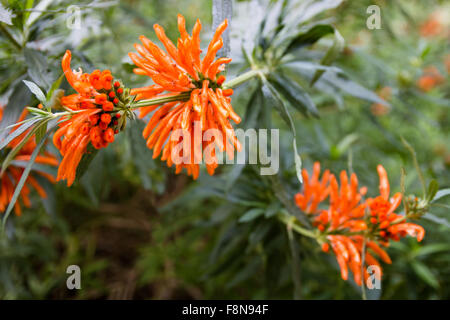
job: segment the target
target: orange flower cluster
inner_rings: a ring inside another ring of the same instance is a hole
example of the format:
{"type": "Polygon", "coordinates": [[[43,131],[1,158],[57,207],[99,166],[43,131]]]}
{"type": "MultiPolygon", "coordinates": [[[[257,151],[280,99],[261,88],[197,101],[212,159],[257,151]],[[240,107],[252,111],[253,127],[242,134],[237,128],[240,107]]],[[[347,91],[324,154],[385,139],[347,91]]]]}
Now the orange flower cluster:
{"type": "Polygon", "coordinates": [[[63,158],[58,170],[57,180],[67,179],[67,186],[72,185],[76,175],[76,169],[83,156],[87,151],[89,143],[96,149],[107,147],[109,143],[114,142],[114,135],[119,132],[121,114],[114,109],[121,101],[124,90],[120,82],[117,81],[113,82],[113,78],[109,70],[95,70],[90,74],[84,73],[80,70],[77,72],[73,72],[70,66],[71,58],[71,52],[67,50],[62,60],[62,68],[68,82],[78,93],[67,96],[61,97],[61,104],[66,108],[77,112],[72,115],[63,117],[58,129],[53,136],[53,142],[60,152],[63,158]]]}
{"type": "MultiPolygon", "coordinates": [[[[23,174],[24,168],[11,164],[10,164],[0,178],[0,211],[4,212],[12,199],[16,187],[23,174]]],[[[16,215],[21,215],[22,210],[19,202],[19,198],[26,207],[30,207],[31,203],[29,197],[31,190],[30,186],[35,189],[41,198],[46,198],[47,194],[43,188],[39,183],[35,176],[41,176],[54,184],[55,180],[53,176],[45,172],[38,170],[33,170],[28,176],[22,189],[18,200],[13,207],[16,215]]],[[[30,138],[17,154],[14,159],[16,161],[29,161],[33,152],[37,146],[34,138],[30,138]]],[[[40,164],[47,165],[56,166],[58,165],[58,161],[55,156],[47,152],[36,157],[35,162],[40,164]]],[[[18,145],[29,131],[26,131],[14,139],[6,146],[6,151],[10,150],[18,145]]],[[[17,122],[23,121],[27,115],[27,111],[25,108],[17,122]]],[[[0,105],[0,122],[2,119],[3,113],[3,109],[0,105]]],[[[18,127],[14,127],[11,131],[12,134],[18,127]]]]}
{"type": "MultiPolygon", "coordinates": [[[[383,104],[379,103],[373,103],[371,107],[371,113],[376,116],[382,116],[386,115],[389,111],[389,108],[383,104]]],[[[392,93],[392,89],[389,87],[384,87],[377,91],[378,96],[383,99],[387,101],[391,99],[392,93]]]]}
{"type": "Polygon", "coordinates": [[[389,195],[389,184],[386,171],[380,164],[377,168],[380,180],[380,196],[373,198],[363,199],[368,189],[364,187],[359,188],[357,176],[353,173],[349,178],[345,171],[340,172],[340,184],[332,173],[326,170],[320,179],[320,164],[316,161],[311,178],[304,168],[302,174],[304,182],[303,191],[295,195],[295,201],[299,208],[311,216],[314,226],[320,230],[323,235],[322,251],[328,252],[330,244],[341,270],[341,276],[344,280],[348,279],[349,268],[353,274],[355,282],[360,286],[362,279],[362,260],[364,236],[367,236],[364,271],[364,278],[368,278],[367,266],[376,265],[382,270],[380,264],[374,256],[378,256],[385,263],[391,263],[390,257],[379,245],[388,246],[390,239],[397,241],[402,237],[408,235],[416,237],[419,242],[423,239],[425,231],[421,226],[411,223],[405,222],[405,217],[394,213],[401,201],[402,197],[400,193],[395,194],[391,199],[389,195]],[[324,203],[325,199],[329,199],[328,204],[324,203]]]}
{"type": "Polygon", "coordinates": [[[368,226],[370,230],[377,233],[380,237],[380,241],[384,241],[384,244],[388,244],[389,239],[397,241],[402,237],[408,235],[416,237],[419,242],[423,239],[425,232],[421,226],[411,223],[404,222],[404,216],[394,213],[400,204],[402,199],[402,193],[397,193],[390,199],[390,188],[386,171],[380,164],[377,169],[380,179],[380,196],[367,199],[366,203],[370,213],[370,217],[368,226]]]}
{"type": "Polygon", "coordinates": [[[230,58],[216,58],[217,51],[223,46],[223,40],[221,36],[227,26],[227,19],[218,27],[208,47],[206,55],[201,60],[200,37],[201,24],[198,19],[193,28],[192,36],[187,33],[185,26],[185,20],[182,15],[178,15],[178,25],[180,36],[176,46],[168,39],[162,27],[154,24],[154,29],[158,38],[164,46],[167,53],[144,36],[139,37],[143,45],[135,44],[135,48],[139,54],[133,53],[128,54],[138,68],[133,70],[136,74],[149,76],[155,84],[145,87],[132,89],[131,94],[137,95],[136,100],[172,96],[184,92],[190,93],[189,101],[178,101],[140,108],[140,118],[144,117],[151,112],[155,110],[143,133],[148,147],[154,150],[153,158],[158,157],[162,150],[162,160],[167,162],[168,166],[175,164],[177,174],[185,167],[187,171],[195,180],[199,174],[199,164],[204,157],[208,173],[212,175],[218,165],[215,149],[216,145],[221,152],[225,150],[230,158],[233,158],[235,147],[240,152],[241,146],[235,135],[234,130],[229,120],[239,123],[241,119],[233,110],[230,102],[233,89],[222,89],[222,85],[225,80],[224,76],[219,74],[231,60],[230,58]],[[209,129],[213,129],[221,134],[215,135],[208,142],[203,142],[203,133],[209,129]],[[195,139],[194,134],[196,122],[201,136],[195,139]],[[207,147],[211,152],[202,154],[207,147]]]}
{"type": "Polygon", "coordinates": [[[420,27],[420,35],[427,38],[439,35],[443,32],[444,28],[437,14],[436,13],[431,15],[430,16],[420,27]]]}
{"type": "Polygon", "coordinates": [[[444,77],[442,76],[437,68],[433,66],[432,66],[425,68],[423,71],[423,75],[421,76],[417,82],[417,85],[422,91],[427,92],[445,81],[444,77]]]}

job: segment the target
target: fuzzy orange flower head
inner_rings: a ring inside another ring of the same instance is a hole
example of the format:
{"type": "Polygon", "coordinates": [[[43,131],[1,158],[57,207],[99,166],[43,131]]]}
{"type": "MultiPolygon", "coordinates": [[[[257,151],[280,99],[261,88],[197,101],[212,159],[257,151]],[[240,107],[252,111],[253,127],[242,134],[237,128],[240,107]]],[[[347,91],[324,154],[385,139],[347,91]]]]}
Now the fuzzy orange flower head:
{"type": "Polygon", "coordinates": [[[427,92],[431,90],[445,81],[444,77],[442,76],[437,68],[433,66],[431,66],[423,69],[423,75],[418,79],[417,84],[418,88],[425,92],[427,92]]]}
{"type": "Polygon", "coordinates": [[[439,35],[440,34],[444,31],[444,27],[442,23],[441,22],[439,15],[436,13],[432,13],[428,18],[420,27],[420,35],[423,37],[427,38],[439,35]]]}
{"type": "Polygon", "coordinates": [[[377,168],[380,180],[380,196],[367,199],[367,203],[370,214],[369,226],[373,232],[379,235],[381,241],[385,243],[391,239],[397,241],[402,237],[408,235],[416,237],[419,242],[424,238],[425,230],[417,224],[405,222],[405,217],[394,212],[400,204],[402,199],[402,193],[397,193],[390,199],[390,187],[386,171],[380,164],[377,168]]]}
{"type": "Polygon", "coordinates": [[[216,58],[217,51],[223,46],[223,40],[221,36],[227,26],[227,19],[217,28],[204,56],[201,60],[200,37],[201,24],[198,19],[193,28],[192,35],[187,32],[185,26],[185,20],[182,15],[178,15],[178,27],[180,34],[176,46],[168,39],[162,27],[155,24],[154,29],[158,38],[165,47],[166,53],[144,36],[139,37],[143,45],[134,44],[138,54],[130,52],[129,56],[138,68],[133,70],[136,74],[149,76],[155,84],[145,87],[132,89],[131,94],[135,94],[137,100],[178,95],[182,93],[187,93],[188,101],[178,101],[140,108],[140,118],[144,117],[151,112],[155,111],[143,132],[148,147],[153,150],[153,158],[157,158],[162,151],[162,160],[167,161],[168,166],[175,164],[177,174],[185,167],[189,175],[196,179],[199,174],[199,164],[204,158],[208,173],[212,175],[218,165],[215,149],[216,145],[222,153],[224,149],[231,159],[234,155],[234,147],[240,152],[241,146],[230,123],[230,119],[237,123],[241,121],[240,117],[234,112],[230,102],[233,90],[221,87],[226,78],[220,74],[224,69],[225,64],[231,62],[230,58],[216,58]]]}
{"type": "Polygon", "coordinates": [[[322,250],[327,253],[331,248],[336,256],[341,272],[341,276],[344,280],[348,279],[349,269],[353,274],[355,283],[361,285],[362,279],[369,277],[367,267],[373,265],[378,267],[381,275],[382,270],[377,258],[390,265],[391,260],[388,254],[381,248],[379,244],[387,246],[390,239],[397,240],[407,234],[414,236],[420,241],[424,235],[424,231],[422,227],[412,223],[405,222],[403,216],[394,213],[400,203],[402,198],[400,193],[395,194],[391,200],[389,196],[389,184],[386,171],[380,164],[377,169],[380,179],[380,196],[363,200],[367,191],[366,187],[359,188],[357,176],[353,173],[349,178],[345,170],[340,173],[339,181],[327,169],[320,180],[320,164],[316,161],[313,168],[313,173],[310,178],[305,168],[302,172],[304,182],[302,192],[295,195],[295,201],[299,208],[310,216],[313,224],[321,233],[322,250]],[[364,234],[370,234],[370,238],[366,240],[365,259],[362,258],[363,252],[364,234]],[[366,213],[369,213],[369,218],[366,222],[366,213]],[[364,267],[361,263],[365,261],[364,267]]]}
{"type": "Polygon", "coordinates": [[[344,280],[348,280],[348,269],[352,271],[356,283],[360,286],[362,281],[361,254],[361,250],[358,249],[358,245],[353,238],[343,235],[339,235],[339,233],[362,231],[366,229],[366,225],[362,218],[364,214],[364,204],[360,203],[363,196],[366,192],[366,188],[358,188],[358,181],[356,175],[352,174],[349,178],[345,171],[340,172],[340,184],[333,174],[326,170],[323,175],[321,180],[318,179],[320,171],[320,165],[317,161],[314,165],[312,177],[310,179],[305,169],[302,173],[304,181],[303,188],[303,192],[296,195],[295,199],[298,206],[304,211],[313,216],[313,225],[325,235],[326,242],[322,243],[322,250],[328,253],[330,245],[335,255],[341,271],[341,276],[344,280]],[[328,199],[328,204],[319,209],[318,205],[328,199]]]}
{"type": "Polygon", "coordinates": [[[319,179],[320,171],[320,162],[315,162],[313,166],[313,172],[310,178],[306,169],[302,169],[303,185],[303,192],[295,194],[295,201],[298,207],[303,211],[308,214],[313,214],[317,213],[318,205],[323,201],[329,196],[330,190],[329,183],[331,174],[327,169],[323,174],[321,179],[319,179]]]}
{"type": "Polygon", "coordinates": [[[319,179],[320,171],[320,163],[316,162],[313,167],[313,173],[310,179],[306,170],[302,169],[303,182],[303,191],[295,195],[295,201],[299,208],[306,213],[314,216],[313,225],[317,227],[320,231],[343,229],[348,229],[352,230],[357,227],[360,230],[365,228],[365,223],[360,219],[364,214],[364,205],[359,203],[366,192],[366,188],[362,188],[358,189],[358,181],[356,175],[352,174],[349,180],[346,171],[342,171],[340,175],[340,186],[335,176],[327,170],[324,172],[321,179],[319,179]],[[319,205],[329,198],[329,203],[324,207],[319,209],[319,205]]]}
{"type": "Polygon", "coordinates": [[[127,103],[127,93],[120,82],[114,80],[109,70],[95,70],[90,74],[72,71],[70,66],[71,58],[71,51],[66,51],[62,61],[62,68],[67,80],[77,93],[61,98],[61,104],[67,109],[75,111],[72,115],[63,117],[59,124],[59,128],[53,136],[53,142],[60,152],[63,158],[58,170],[57,180],[66,179],[69,187],[74,181],[78,165],[84,155],[87,151],[90,144],[96,149],[107,147],[109,143],[114,142],[114,136],[126,125],[123,113],[118,111],[118,107],[127,103]]]}
{"type": "MultiPolygon", "coordinates": [[[[36,143],[34,137],[29,139],[15,156],[12,163],[10,164],[0,177],[0,212],[4,212],[11,201],[16,187],[21,178],[24,171],[24,167],[20,165],[30,160],[32,154],[36,147],[36,143]]],[[[19,197],[14,206],[15,215],[20,215],[22,211],[20,201],[27,207],[31,207],[31,202],[29,196],[32,189],[35,189],[41,198],[46,198],[47,195],[44,189],[40,184],[38,180],[40,177],[54,183],[55,180],[53,176],[41,170],[33,169],[29,174],[21,191],[19,197]]],[[[42,165],[58,166],[58,162],[55,156],[47,152],[44,152],[36,157],[35,162],[42,165]]],[[[29,129],[12,140],[5,148],[0,151],[0,159],[3,160],[10,151],[19,144],[29,131],[29,129]]],[[[17,122],[23,121],[27,115],[27,111],[25,108],[17,122]]],[[[2,121],[3,109],[0,105],[0,122],[2,121]]],[[[14,132],[18,127],[14,127],[10,133],[14,132]]]]}

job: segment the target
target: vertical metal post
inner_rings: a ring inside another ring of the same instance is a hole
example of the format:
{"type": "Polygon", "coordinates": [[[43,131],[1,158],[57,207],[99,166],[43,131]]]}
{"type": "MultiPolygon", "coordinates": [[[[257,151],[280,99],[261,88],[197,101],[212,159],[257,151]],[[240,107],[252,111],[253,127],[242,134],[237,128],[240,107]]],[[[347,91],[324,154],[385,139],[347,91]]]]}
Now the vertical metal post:
{"type": "Polygon", "coordinates": [[[218,52],[218,56],[223,57],[229,56],[230,50],[230,27],[232,15],[232,0],[212,0],[213,2],[212,10],[213,22],[213,29],[215,30],[218,26],[220,24],[226,19],[228,19],[229,27],[227,28],[222,36],[224,43],[223,48],[218,52]]]}

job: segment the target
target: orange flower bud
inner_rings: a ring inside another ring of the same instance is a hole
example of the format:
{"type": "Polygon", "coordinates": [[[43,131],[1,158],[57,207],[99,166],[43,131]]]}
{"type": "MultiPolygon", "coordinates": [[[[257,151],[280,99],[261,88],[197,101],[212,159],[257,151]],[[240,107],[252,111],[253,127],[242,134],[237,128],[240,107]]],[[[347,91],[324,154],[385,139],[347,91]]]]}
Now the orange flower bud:
{"type": "Polygon", "coordinates": [[[102,94],[104,93],[97,95],[95,98],[95,102],[98,104],[102,104],[106,102],[107,101],[107,97],[106,94],[102,94]]]}
{"type": "Polygon", "coordinates": [[[113,103],[109,102],[111,101],[107,101],[102,104],[102,106],[103,110],[107,112],[113,111],[114,107],[113,103]]]}
{"type": "Polygon", "coordinates": [[[101,121],[106,124],[109,124],[111,121],[111,115],[106,113],[105,113],[101,115],[101,121]]]}
{"type": "Polygon", "coordinates": [[[100,124],[98,126],[100,129],[105,130],[108,128],[108,124],[104,122],[100,122],[100,124]]]}
{"type": "Polygon", "coordinates": [[[103,136],[104,140],[111,143],[112,142],[114,142],[114,131],[110,128],[109,128],[104,131],[103,136]]]}

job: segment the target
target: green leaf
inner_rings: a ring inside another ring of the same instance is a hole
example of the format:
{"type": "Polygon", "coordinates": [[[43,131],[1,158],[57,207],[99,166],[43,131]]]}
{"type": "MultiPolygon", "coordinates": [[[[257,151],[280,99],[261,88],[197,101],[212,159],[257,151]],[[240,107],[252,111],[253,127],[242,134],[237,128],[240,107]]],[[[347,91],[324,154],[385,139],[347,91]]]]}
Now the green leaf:
{"type": "Polygon", "coordinates": [[[291,130],[295,131],[295,127],[291,116],[286,106],[279,95],[274,87],[264,78],[263,83],[261,90],[265,99],[265,103],[275,108],[281,117],[285,122],[291,129],[291,130]]]}
{"type": "Polygon", "coordinates": [[[44,14],[46,9],[51,5],[54,0],[42,0],[34,7],[34,11],[30,14],[28,19],[25,25],[26,28],[28,28],[33,24],[44,14]]]}
{"type": "Polygon", "coordinates": [[[35,124],[40,120],[41,120],[41,117],[35,117],[30,119],[26,122],[16,128],[16,130],[9,134],[5,139],[0,142],[0,150],[7,146],[11,141],[19,136],[35,124]]]}
{"type": "Polygon", "coordinates": [[[422,188],[423,196],[425,199],[427,192],[426,188],[425,179],[422,170],[420,167],[415,149],[413,147],[405,138],[401,137],[401,140],[403,144],[408,150],[410,153],[413,160],[414,165],[418,175],[420,183],[422,188]]]}
{"type": "Polygon", "coordinates": [[[278,93],[275,89],[269,82],[266,78],[262,77],[263,84],[262,88],[262,92],[266,100],[265,102],[272,106],[274,106],[282,118],[289,126],[293,135],[293,141],[294,157],[296,172],[298,178],[301,184],[303,181],[301,171],[301,159],[297,151],[296,138],[296,131],[294,123],[290,114],[285,104],[278,93]]]}
{"type": "Polygon", "coordinates": [[[50,100],[53,95],[54,91],[60,87],[61,83],[65,76],[65,75],[63,72],[53,83],[47,93],[46,99],[49,100],[50,100]]]}
{"type": "Polygon", "coordinates": [[[49,99],[47,99],[46,108],[49,112],[53,109],[60,109],[61,107],[61,99],[64,95],[65,91],[61,89],[56,89],[53,93],[49,99]]]}
{"type": "Polygon", "coordinates": [[[297,12],[294,17],[297,18],[294,20],[298,23],[302,23],[327,10],[333,9],[339,6],[342,2],[342,0],[318,0],[314,1],[305,1],[306,7],[303,2],[299,7],[301,8],[301,12],[297,12]]]}
{"type": "Polygon", "coordinates": [[[28,105],[30,101],[31,95],[30,91],[24,83],[20,81],[15,87],[10,97],[7,105],[4,109],[2,121],[0,121],[0,141],[7,137],[9,129],[3,130],[7,127],[16,123],[18,118],[20,114],[23,110],[24,106],[28,105]]]}
{"type": "Polygon", "coordinates": [[[437,192],[432,200],[432,202],[434,202],[441,198],[445,197],[449,195],[450,195],[450,188],[445,188],[447,189],[442,189],[438,191],[437,192]]]}
{"type": "Polygon", "coordinates": [[[45,95],[44,94],[40,88],[34,83],[30,81],[24,80],[23,81],[25,84],[36,97],[41,103],[45,103],[46,99],[45,95]]]}
{"type": "Polygon", "coordinates": [[[289,44],[283,53],[283,55],[297,49],[302,48],[300,47],[311,45],[318,41],[321,38],[329,34],[334,33],[334,29],[331,25],[319,24],[320,25],[315,25],[306,31],[300,31],[297,35],[293,36],[289,44]]]}
{"type": "MultiPolygon", "coordinates": [[[[36,158],[39,153],[42,146],[43,146],[46,139],[42,139],[37,145],[33,152],[27,165],[23,172],[19,181],[14,191],[13,195],[5,212],[2,222],[2,230],[4,233],[4,229],[7,220],[14,206],[17,201],[23,187],[28,177],[34,162],[36,158]]],[[[51,131],[46,134],[45,138],[47,138],[51,131]]]]}
{"type": "MultiPolygon", "coordinates": [[[[25,9],[28,10],[32,8],[34,3],[34,0],[26,0],[25,9]]],[[[28,19],[31,12],[29,11],[25,11],[23,15],[23,23],[26,24],[26,22],[28,19]]]]}
{"type": "Polygon", "coordinates": [[[436,216],[428,212],[426,214],[421,217],[431,221],[441,225],[443,225],[448,228],[450,228],[450,223],[444,218],[436,216]]]}
{"type": "MultiPolygon", "coordinates": [[[[57,168],[47,165],[38,163],[34,163],[32,167],[32,170],[38,171],[46,173],[53,175],[55,175],[57,168]]],[[[28,164],[28,161],[20,160],[13,160],[12,162],[11,160],[11,165],[13,165],[17,167],[25,168],[28,164]]]]}
{"type": "Polygon", "coordinates": [[[450,252],[450,244],[444,243],[435,243],[437,244],[432,244],[423,246],[419,248],[419,249],[415,254],[416,257],[419,257],[435,253],[442,252],[450,252]]]}
{"type": "Polygon", "coordinates": [[[268,218],[272,217],[277,214],[280,210],[280,203],[277,201],[273,201],[275,202],[271,202],[269,206],[267,208],[265,213],[265,217],[268,218]]]}
{"type": "Polygon", "coordinates": [[[355,133],[353,133],[346,136],[340,141],[336,147],[338,154],[341,155],[346,152],[346,150],[360,137],[355,133]]]}
{"type": "Polygon", "coordinates": [[[157,178],[161,180],[163,179],[158,176],[150,176],[150,173],[153,173],[156,166],[155,160],[152,159],[152,153],[150,149],[146,146],[146,142],[142,136],[142,132],[145,126],[144,122],[140,120],[134,120],[127,128],[126,133],[129,139],[130,147],[131,159],[135,166],[139,174],[139,177],[144,188],[144,189],[149,190],[157,186],[156,179],[151,178],[157,178]]]}
{"type": "MultiPolygon", "coordinates": [[[[345,43],[344,39],[338,31],[336,28],[334,31],[334,40],[333,44],[329,49],[321,61],[321,64],[327,66],[331,64],[336,58],[340,53],[343,48],[345,43]]],[[[317,70],[312,79],[310,83],[311,86],[321,77],[324,72],[323,70],[317,70]]]]}
{"type": "Polygon", "coordinates": [[[43,119],[43,120],[30,130],[24,137],[8,154],[2,163],[1,172],[0,174],[3,174],[11,162],[26,143],[30,138],[32,138],[38,129],[49,121],[49,119],[43,119]]]}
{"type": "Polygon", "coordinates": [[[311,99],[307,92],[300,86],[296,82],[277,73],[275,73],[270,76],[269,80],[276,88],[289,102],[292,106],[301,112],[306,115],[312,114],[314,116],[318,117],[318,111],[314,103],[311,99]]]}
{"type": "Polygon", "coordinates": [[[320,79],[320,81],[324,81],[328,85],[341,90],[346,93],[352,96],[371,102],[379,103],[389,107],[391,105],[381,98],[374,92],[355,82],[343,77],[343,76],[334,72],[326,72],[320,79]]]}
{"type": "Polygon", "coordinates": [[[85,153],[82,158],[77,168],[76,175],[76,180],[79,181],[87,170],[90,164],[95,157],[98,153],[99,150],[94,148],[91,143],[89,143],[85,153]]]}
{"type": "Polygon", "coordinates": [[[429,285],[434,288],[437,289],[439,288],[439,283],[437,279],[430,269],[424,264],[421,262],[417,261],[413,261],[411,265],[417,275],[429,285]]]}
{"type": "Polygon", "coordinates": [[[428,202],[431,202],[434,198],[439,188],[438,182],[434,179],[430,181],[427,191],[426,198],[428,202]]]}
{"type": "Polygon", "coordinates": [[[39,127],[36,131],[35,138],[36,136],[36,143],[39,143],[44,137],[47,131],[47,121],[40,126],[39,127]]]}
{"type": "Polygon", "coordinates": [[[2,3],[0,1],[0,23],[4,23],[10,25],[12,25],[12,19],[14,16],[13,12],[9,9],[4,7],[2,3]]]}
{"type": "Polygon", "coordinates": [[[253,220],[265,213],[264,209],[260,208],[253,208],[240,217],[238,221],[241,223],[248,222],[253,220]]]}
{"type": "Polygon", "coordinates": [[[33,49],[25,48],[24,53],[25,61],[28,67],[27,73],[33,81],[40,87],[46,88],[50,88],[50,87],[53,82],[53,77],[48,70],[48,65],[46,57],[42,53],[38,51],[33,49]]]}

